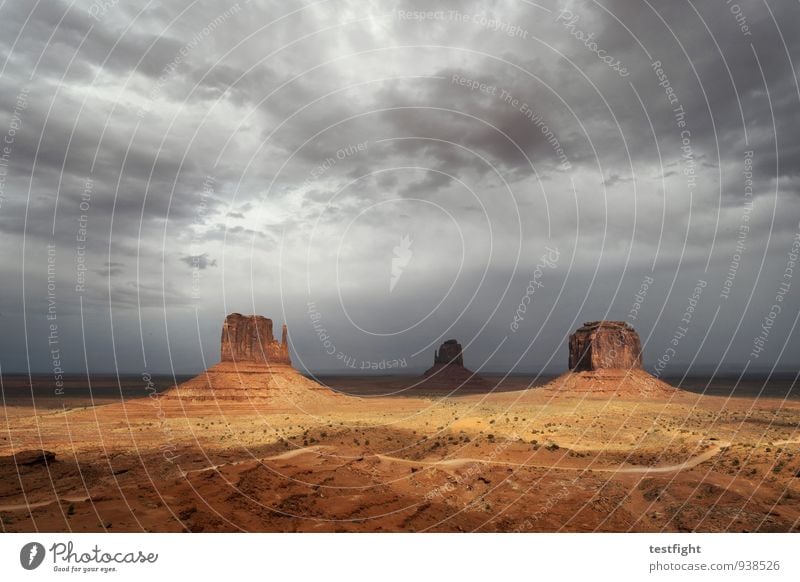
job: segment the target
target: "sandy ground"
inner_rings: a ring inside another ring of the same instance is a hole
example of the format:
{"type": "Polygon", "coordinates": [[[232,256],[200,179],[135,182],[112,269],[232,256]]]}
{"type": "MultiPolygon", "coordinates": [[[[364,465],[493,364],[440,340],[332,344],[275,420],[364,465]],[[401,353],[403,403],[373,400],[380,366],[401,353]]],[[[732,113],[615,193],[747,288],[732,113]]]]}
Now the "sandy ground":
{"type": "Polygon", "coordinates": [[[309,398],[293,383],[289,399],[208,400],[136,398],[57,407],[51,402],[7,401],[0,418],[0,518],[3,531],[773,531],[800,530],[800,401],[774,398],[732,398],[654,389],[645,396],[609,390],[577,391],[573,380],[566,391],[522,377],[508,379],[498,391],[450,390],[445,387],[414,387],[407,377],[328,379],[338,393],[331,396],[315,390],[309,398]],[[9,455],[31,449],[55,451],[57,459],[48,465],[16,466],[9,455]]]}

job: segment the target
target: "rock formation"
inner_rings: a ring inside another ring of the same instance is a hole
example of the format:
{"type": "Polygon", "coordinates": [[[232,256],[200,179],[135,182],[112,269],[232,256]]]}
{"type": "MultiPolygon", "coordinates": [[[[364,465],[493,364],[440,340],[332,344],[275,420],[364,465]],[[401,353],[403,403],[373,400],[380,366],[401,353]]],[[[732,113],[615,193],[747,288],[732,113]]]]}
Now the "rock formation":
{"type": "Polygon", "coordinates": [[[234,313],[227,316],[223,325],[221,347],[221,362],[244,362],[266,364],[291,364],[288,348],[287,333],[287,326],[283,326],[281,342],[276,341],[273,336],[273,321],[267,318],[259,315],[246,316],[238,313],[234,313]]]}
{"type": "Polygon", "coordinates": [[[603,397],[614,396],[633,398],[653,396],[670,396],[675,394],[676,389],[643,370],[641,343],[637,333],[628,323],[617,321],[593,321],[586,323],[569,337],[569,365],[570,371],[544,385],[541,389],[561,394],[570,394],[581,393],[603,397]]]}
{"type": "Polygon", "coordinates": [[[594,321],[586,323],[569,337],[569,368],[574,371],[593,371],[603,369],[626,369],[641,368],[642,357],[640,340],[636,331],[625,322],[617,321],[594,321]]]}
{"type": "Polygon", "coordinates": [[[300,407],[305,410],[317,404],[324,406],[330,399],[344,397],[304,376],[292,367],[289,352],[287,326],[283,325],[281,342],[276,341],[273,335],[273,321],[263,316],[234,313],[227,316],[223,324],[221,339],[221,361],[198,376],[164,393],[163,398],[187,401],[213,401],[266,402],[275,408],[288,409],[300,407]]]}
{"type": "Polygon", "coordinates": [[[426,378],[425,384],[440,383],[446,384],[451,386],[466,385],[473,387],[485,387],[488,382],[465,367],[463,359],[462,346],[456,339],[450,339],[442,343],[438,350],[434,352],[434,365],[423,374],[426,378]]]}
{"type": "Polygon", "coordinates": [[[448,365],[450,364],[464,368],[463,360],[462,346],[454,339],[449,339],[444,342],[434,354],[434,364],[443,364],[448,365]]]}

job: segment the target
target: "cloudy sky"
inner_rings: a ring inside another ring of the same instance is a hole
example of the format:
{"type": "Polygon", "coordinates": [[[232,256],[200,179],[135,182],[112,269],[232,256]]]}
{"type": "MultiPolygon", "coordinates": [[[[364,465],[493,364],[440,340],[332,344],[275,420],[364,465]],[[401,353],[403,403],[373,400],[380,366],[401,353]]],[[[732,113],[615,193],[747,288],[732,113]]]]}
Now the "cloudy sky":
{"type": "Polygon", "coordinates": [[[434,347],[451,336],[462,341],[468,366],[489,371],[565,370],[567,334],[589,319],[628,320],[642,336],[647,369],[663,374],[797,371],[800,274],[793,262],[800,245],[800,114],[798,2],[610,0],[591,2],[270,1],[138,2],[42,0],[0,3],[0,262],[0,365],[4,372],[196,372],[218,360],[221,322],[229,312],[259,313],[288,324],[296,367],[322,372],[398,366],[401,373],[429,367],[434,347]]]}

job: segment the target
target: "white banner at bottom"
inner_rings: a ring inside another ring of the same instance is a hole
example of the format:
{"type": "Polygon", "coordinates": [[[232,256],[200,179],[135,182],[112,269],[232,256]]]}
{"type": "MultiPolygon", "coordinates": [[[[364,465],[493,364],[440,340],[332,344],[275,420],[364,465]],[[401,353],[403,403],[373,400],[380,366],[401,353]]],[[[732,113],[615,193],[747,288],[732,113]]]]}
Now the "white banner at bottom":
{"type": "Polygon", "coordinates": [[[618,581],[716,580],[739,577],[743,580],[800,580],[797,550],[799,537],[789,534],[347,534],[146,534],[0,534],[0,568],[4,580],[184,580],[194,576],[199,580],[234,580],[242,576],[264,580],[387,581],[432,580],[480,581],[520,579],[529,580],[611,579],[618,581]]]}

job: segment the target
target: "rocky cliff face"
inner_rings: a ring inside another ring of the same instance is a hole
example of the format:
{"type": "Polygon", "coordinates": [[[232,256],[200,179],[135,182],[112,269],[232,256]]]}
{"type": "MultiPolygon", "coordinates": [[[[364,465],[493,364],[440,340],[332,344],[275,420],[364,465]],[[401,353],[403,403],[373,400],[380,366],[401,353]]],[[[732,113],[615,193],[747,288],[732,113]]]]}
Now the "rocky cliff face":
{"type": "Polygon", "coordinates": [[[273,335],[273,322],[268,318],[256,315],[246,316],[238,313],[234,313],[227,316],[223,325],[221,343],[221,361],[226,362],[235,362],[265,364],[290,364],[286,325],[283,326],[281,342],[276,341],[273,335]]]}
{"type": "Polygon", "coordinates": [[[458,387],[474,388],[479,387],[488,387],[488,382],[464,366],[462,347],[456,339],[449,339],[440,345],[438,350],[434,352],[434,364],[425,373],[424,387],[444,387],[450,389],[458,387]]]}
{"type": "Polygon", "coordinates": [[[604,369],[624,369],[641,368],[642,359],[640,339],[635,330],[625,322],[615,321],[595,321],[586,323],[569,337],[569,368],[574,371],[592,371],[604,369]]]}
{"type": "Polygon", "coordinates": [[[444,342],[434,356],[434,364],[450,364],[462,367],[464,366],[463,360],[462,347],[455,339],[449,339],[444,342]]]}

